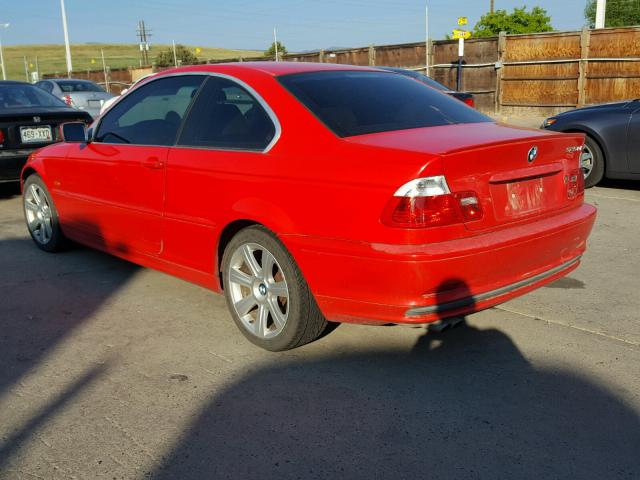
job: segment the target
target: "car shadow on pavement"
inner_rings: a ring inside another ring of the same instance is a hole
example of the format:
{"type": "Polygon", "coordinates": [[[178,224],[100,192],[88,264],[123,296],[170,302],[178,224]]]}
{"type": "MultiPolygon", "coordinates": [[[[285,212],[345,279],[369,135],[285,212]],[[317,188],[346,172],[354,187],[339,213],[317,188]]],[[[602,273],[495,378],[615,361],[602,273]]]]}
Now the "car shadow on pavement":
{"type": "Polygon", "coordinates": [[[11,182],[7,183],[0,183],[0,199],[6,199],[14,197],[20,195],[20,184],[17,182],[11,182]]]}
{"type": "Polygon", "coordinates": [[[605,178],[597,185],[598,187],[618,189],[631,190],[640,190],[640,181],[636,180],[609,179],[605,178]]]}
{"type": "MultiPolygon", "coordinates": [[[[158,479],[350,478],[534,479],[547,478],[638,478],[640,474],[640,420],[639,415],[602,387],[578,373],[557,368],[532,366],[507,335],[495,329],[479,329],[464,323],[443,333],[432,330],[422,335],[411,351],[394,350],[330,354],[316,360],[300,361],[300,354],[288,359],[286,353],[271,366],[258,366],[209,401],[164,462],[148,475],[158,479]]],[[[438,303],[445,304],[452,287],[467,288],[462,280],[456,279],[443,284],[438,303]]]]}
{"type": "MultiPolygon", "coordinates": [[[[43,398],[42,388],[36,382],[40,375],[39,368],[45,366],[48,358],[96,312],[102,304],[124,286],[136,271],[136,266],[102,253],[77,246],[56,255],[40,251],[29,238],[0,238],[0,378],[0,398],[6,395],[22,396],[24,391],[41,391],[35,398],[43,398]]],[[[59,393],[53,394],[32,418],[25,419],[18,429],[0,435],[0,478],[4,466],[25,441],[31,440],[35,432],[105,372],[110,361],[98,365],[95,358],[86,359],[86,366],[79,357],[77,363],[70,367],[70,371],[78,370],[76,378],[67,372],[61,373],[59,393]]]]}

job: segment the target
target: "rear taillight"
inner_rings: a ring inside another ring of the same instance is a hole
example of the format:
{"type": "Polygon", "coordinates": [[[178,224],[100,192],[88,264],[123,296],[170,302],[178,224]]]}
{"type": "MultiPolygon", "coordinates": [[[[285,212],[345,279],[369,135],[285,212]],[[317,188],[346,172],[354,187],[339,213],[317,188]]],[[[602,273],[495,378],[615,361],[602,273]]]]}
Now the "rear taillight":
{"type": "Polygon", "coordinates": [[[5,139],[4,131],[0,129],[0,145],[1,147],[4,143],[5,139]]]}
{"type": "Polygon", "coordinates": [[[449,225],[482,219],[483,213],[482,208],[475,192],[451,192],[444,176],[435,176],[416,179],[407,183],[397,190],[383,212],[382,221],[387,226],[407,228],[424,228],[449,225]]]}
{"type": "Polygon", "coordinates": [[[584,191],[585,187],[584,173],[582,168],[578,168],[571,171],[567,179],[567,195],[569,199],[574,199],[581,195],[584,191]]]}
{"type": "Polygon", "coordinates": [[[473,108],[475,108],[475,103],[473,97],[468,97],[470,98],[463,99],[464,103],[473,108]]]}
{"type": "Polygon", "coordinates": [[[73,105],[73,101],[70,95],[65,95],[63,98],[65,102],[68,106],[72,106],[73,105]]]}

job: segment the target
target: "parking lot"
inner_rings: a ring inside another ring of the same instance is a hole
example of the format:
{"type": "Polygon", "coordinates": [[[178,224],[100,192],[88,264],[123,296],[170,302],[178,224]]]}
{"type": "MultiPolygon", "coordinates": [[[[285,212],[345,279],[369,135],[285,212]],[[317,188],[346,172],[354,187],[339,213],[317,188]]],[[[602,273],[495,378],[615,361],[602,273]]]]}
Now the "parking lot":
{"type": "Polygon", "coordinates": [[[599,217],[582,266],[568,277],[505,305],[469,317],[464,325],[441,334],[419,328],[342,325],[318,341],[289,353],[268,353],[249,344],[232,323],[222,296],[168,276],[80,247],[56,256],[36,250],[24,228],[19,195],[5,185],[0,189],[0,479],[110,478],[335,478],[619,478],[640,479],[640,252],[640,182],[610,182],[587,191],[587,200],[599,207],[599,217]]]}

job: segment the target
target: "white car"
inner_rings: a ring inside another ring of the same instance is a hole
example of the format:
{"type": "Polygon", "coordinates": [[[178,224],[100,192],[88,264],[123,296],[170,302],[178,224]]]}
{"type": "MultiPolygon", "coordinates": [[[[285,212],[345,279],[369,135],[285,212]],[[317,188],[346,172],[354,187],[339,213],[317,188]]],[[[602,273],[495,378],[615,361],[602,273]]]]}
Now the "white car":
{"type": "Polygon", "coordinates": [[[105,102],[113,98],[114,95],[106,92],[101,86],[91,81],[76,79],[60,79],[56,78],[39,81],[34,85],[61,99],[70,106],[77,109],[87,111],[94,119],[101,113],[101,109],[105,102]]]}

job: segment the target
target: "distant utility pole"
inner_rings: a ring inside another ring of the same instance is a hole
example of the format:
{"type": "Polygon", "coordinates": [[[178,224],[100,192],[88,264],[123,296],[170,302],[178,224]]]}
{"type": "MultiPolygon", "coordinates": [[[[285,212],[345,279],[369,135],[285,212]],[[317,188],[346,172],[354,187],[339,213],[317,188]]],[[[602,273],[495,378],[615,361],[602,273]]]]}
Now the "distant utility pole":
{"type": "Polygon", "coordinates": [[[598,29],[605,28],[606,6],[606,0],[597,0],[596,15],[595,28],[598,29]]]}
{"type": "Polygon", "coordinates": [[[151,36],[151,30],[146,29],[145,25],[144,20],[140,20],[138,24],[137,35],[139,38],[139,44],[141,53],[142,61],[142,65],[149,65],[149,44],[148,40],[151,36]]]}
{"type": "Polygon", "coordinates": [[[64,0],[60,0],[61,8],[61,13],[62,17],[64,38],[65,42],[66,58],[67,70],[68,76],[70,79],[72,72],[72,64],[70,48],[68,32],[67,24],[67,20],[65,8],[64,0]]]}
{"type": "Polygon", "coordinates": [[[494,0],[490,0],[490,13],[494,13],[494,0]]]}

